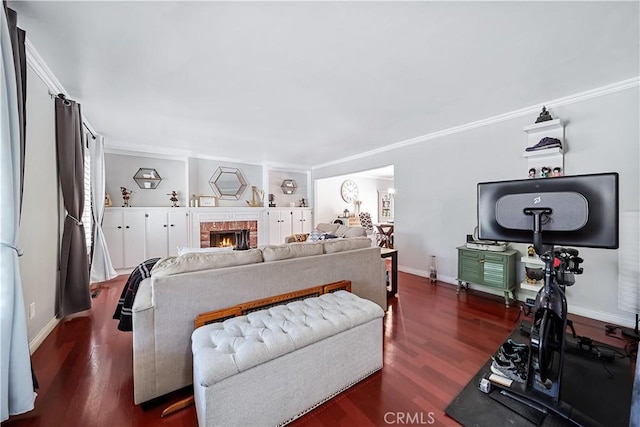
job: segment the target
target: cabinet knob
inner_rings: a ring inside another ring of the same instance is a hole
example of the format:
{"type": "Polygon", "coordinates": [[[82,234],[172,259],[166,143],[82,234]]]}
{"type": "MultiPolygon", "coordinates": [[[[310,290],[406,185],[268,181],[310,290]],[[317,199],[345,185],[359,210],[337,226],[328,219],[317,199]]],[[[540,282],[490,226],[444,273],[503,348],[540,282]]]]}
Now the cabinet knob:
{"type": "Polygon", "coordinates": [[[118,229],[122,229],[122,226],[117,226],[118,229]]]}
{"type": "Polygon", "coordinates": [[[131,228],[129,226],[125,226],[126,230],[127,229],[131,228]]]}
{"type": "Polygon", "coordinates": [[[174,227],[174,224],[170,224],[170,227],[174,227]]]}
{"type": "Polygon", "coordinates": [[[162,226],[166,228],[168,226],[165,224],[162,226]]]}

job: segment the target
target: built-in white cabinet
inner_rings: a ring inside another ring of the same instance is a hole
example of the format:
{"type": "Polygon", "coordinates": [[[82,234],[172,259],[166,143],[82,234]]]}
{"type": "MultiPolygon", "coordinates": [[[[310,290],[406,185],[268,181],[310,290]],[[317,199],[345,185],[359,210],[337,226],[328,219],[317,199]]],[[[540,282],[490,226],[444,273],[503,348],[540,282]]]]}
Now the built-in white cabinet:
{"type": "Polygon", "coordinates": [[[122,269],[134,267],[145,260],[145,220],[144,211],[138,210],[129,210],[130,208],[119,209],[117,208],[110,208],[105,210],[102,227],[111,259],[113,265],[115,269],[122,269]]]}
{"type": "Polygon", "coordinates": [[[268,229],[268,244],[275,245],[283,244],[286,236],[293,234],[293,208],[282,209],[273,208],[266,210],[265,215],[268,217],[266,221],[268,229]]]}
{"type": "Polygon", "coordinates": [[[158,257],[177,256],[177,248],[188,246],[188,238],[189,210],[181,208],[173,208],[169,209],[150,209],[145,213],[146,225],[146,259],[158,257]]]}
{"type": "Polygon", "coordinates": [[[310,233],[313,228],[312,208],[270,208],[265,211],[266,218],[266,222],[268,229],[268,244],[273,245],[283,244],[287,236],[296,233],[310,233]]]}
{"type": "Polygon", "coordinates": [[[313,229],[313,213],[311,209],[300,208],[292,210],[292,232],[301,234],[306,233],[310,233],[313,229]]]}
{"type": "Polygon", "coordinates": [[[115,269],[128,269],[133,268],[147,259],[177,255],[177,246],[189,246],[189,210],[185,208],[106,208],[104,214],[102,226],[112,263],[115,269]]]}

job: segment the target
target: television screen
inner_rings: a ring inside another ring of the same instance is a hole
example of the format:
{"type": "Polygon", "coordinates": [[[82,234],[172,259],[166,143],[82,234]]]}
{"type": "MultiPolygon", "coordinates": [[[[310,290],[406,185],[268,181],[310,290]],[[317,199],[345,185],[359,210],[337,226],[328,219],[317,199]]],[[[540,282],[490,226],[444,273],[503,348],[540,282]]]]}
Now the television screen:
{"type": "Polygon", "coordinates": [[[537,212],[540,219],[539,225],[543,244],[616,249],[618,245],[618,173],[613,173],[596,174],[534,179],[478,183],[477,190],[478,235],[480,239],[512,242],[533,243],[534,220],[537,212]]]}

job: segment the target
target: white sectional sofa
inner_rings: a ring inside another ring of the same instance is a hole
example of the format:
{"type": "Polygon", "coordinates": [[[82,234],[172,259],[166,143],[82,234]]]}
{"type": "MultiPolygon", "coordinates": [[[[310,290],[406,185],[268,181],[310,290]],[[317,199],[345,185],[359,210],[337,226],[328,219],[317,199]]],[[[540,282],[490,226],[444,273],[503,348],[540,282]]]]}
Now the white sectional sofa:
{"type": "Polygon", "coordinates": [[[363,237],[345,239],[334,239],[313,243],[294,243],[242,251],[207,253],[193,253],[161,259],[153,269],[151,276],[140,283],[133,307],[134,402],[140,404],[186,386],[192,383],[192,358],[190,338],[194,328],[194,319],[198,314],[224,308],[245,302],[342,280],[351,280],[353,294],[372,301],[386,311],[386,294],[384,268],[379,247],[372,247],[370,239],[363,237]]]}

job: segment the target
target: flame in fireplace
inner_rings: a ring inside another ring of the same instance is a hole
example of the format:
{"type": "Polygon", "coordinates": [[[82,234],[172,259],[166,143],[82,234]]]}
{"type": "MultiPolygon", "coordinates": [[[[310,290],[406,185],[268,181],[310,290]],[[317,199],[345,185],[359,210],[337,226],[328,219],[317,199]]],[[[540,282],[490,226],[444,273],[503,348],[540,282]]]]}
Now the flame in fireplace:
{"type": "Polygon", "coordinates": [[[223,247],[233,246],[233,242],[231,238],[226,236],[221,238],[220,245],[218,246],[223,247]]]}

